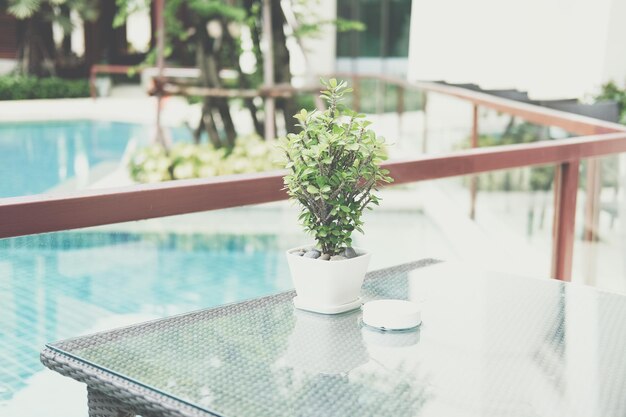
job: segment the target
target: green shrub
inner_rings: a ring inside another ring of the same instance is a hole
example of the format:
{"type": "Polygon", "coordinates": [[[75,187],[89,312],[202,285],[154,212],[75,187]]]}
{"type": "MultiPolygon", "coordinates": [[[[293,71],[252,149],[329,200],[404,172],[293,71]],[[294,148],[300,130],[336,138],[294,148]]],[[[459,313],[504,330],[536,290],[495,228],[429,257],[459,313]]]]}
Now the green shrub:
{"type": "Polygon", "coordinates": [[[140,149],[132,156],[129,168],[131,177],[137,182],[155,182],[179,179],[186,179],[255,172],[261,172],[279,168],[280,153],[274,142],[265,142],[256,135],[238,138],[235,147],[229,151],[225,148],[216,149],[211,144],[200,144],[180,143],[173,146],[168,152],[161,146],[156,144],[140,149]]]}
{"type": "Polygon", "coordinates": [[[594,98],[598,101],[605,100],[611,100],[617,102],[619,106],[620,112],[620,118],[619,122],[622,124],[626,124],[626,90],[619,88],[612,80],[603,85],[600,93],[594,98]]]}
{"type": "Polygon", "coordinates": [[[77,80],[68,80],[55,77],[40,78],[27,76],[0,76],[0,100],[48,99],[55,98],[67,98],[88,97],[90,94],[88,81],[83,79],[77,80]]]}
{"type": "Polygon", "coordinates": [[[316,105],[315,100],[312,94],[299,94],[294,96],[296,107],[301,109],[305,109],[308,111],[312,111],[316,109],[316,105]]]}
{"type": "Polygon", "coordinates": [[[389,171],[381,168],[380,164],[385,158],[385,140],[368,128],[369,124],[365,117],[341,106],[340,102],[345,94],[351,91],[343,81],[338,83],[334,78],[325,83],[327,90],[322,92],[322,98],[327,101],[328,107],[324,112],[303,110],[295,116],[302,130],[299,134],[290,134],[282,140],[281,146],[286,156],[287,162],[285,166],[289,171],[284,180],[289,195],[302,206],[300,218],[305,230],[314,236],[323,252],[330,255],[338,254],[344,248],[352,245],[351,233],[355,230],[362,232],[362,212],[372,204],[378,205],[380,199],[374,194],[378,184],[391,182],[389,171]]]}

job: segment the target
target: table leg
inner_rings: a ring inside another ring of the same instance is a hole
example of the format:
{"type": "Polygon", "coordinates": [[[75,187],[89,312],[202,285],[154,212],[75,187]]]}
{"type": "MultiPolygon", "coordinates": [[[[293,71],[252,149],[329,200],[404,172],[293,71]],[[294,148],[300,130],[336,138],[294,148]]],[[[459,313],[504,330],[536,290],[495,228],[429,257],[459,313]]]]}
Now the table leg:
{"type": "Polygon", "coordinates": [[[125,405],[121,403],[116,399],[88,386],[87,388],[88,394],[89,417],[134,417],[137,415],[128,409],[125,405]]]}

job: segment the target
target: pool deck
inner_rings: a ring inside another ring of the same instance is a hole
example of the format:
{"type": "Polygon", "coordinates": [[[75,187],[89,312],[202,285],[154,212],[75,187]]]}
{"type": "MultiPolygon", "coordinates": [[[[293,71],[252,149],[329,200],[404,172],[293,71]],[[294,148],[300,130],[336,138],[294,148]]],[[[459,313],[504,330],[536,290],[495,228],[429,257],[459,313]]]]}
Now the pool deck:
{"type": "MultiPolygon", "coordinates": [[[[155,97],[110,97],[97,99],[85,98],[0,101],[0,122],[38,121],[59,120],[72,120],[83,119],[113,121],[147,124],[155,123],[157,102],[155,97]]],[[[179,126],[185,122],[192,120],[197,111],[196,106],[192,106],[180,98],[175,97],[164,100],[163,124],[167,126],[179,126]]]]}

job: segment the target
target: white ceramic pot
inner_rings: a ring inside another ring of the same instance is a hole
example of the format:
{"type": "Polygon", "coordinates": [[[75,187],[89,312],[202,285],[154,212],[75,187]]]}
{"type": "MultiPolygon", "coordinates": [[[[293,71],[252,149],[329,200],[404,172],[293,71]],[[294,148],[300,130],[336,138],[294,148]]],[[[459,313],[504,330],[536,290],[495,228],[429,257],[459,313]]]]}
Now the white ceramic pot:
{"type": "Polygon", "coordinates": [[[358,256],[354,258],[337,261],[327,261],[302,257],[291,253],[299,249],[310,249],[312,244],[288,250],[286,254],[297,296],[294,300],[294,305],[301,309],[326,314],[335,314],[355,309],[361,307],[360,290],[372,255],[361,248],[354,248],[358,256]]]}

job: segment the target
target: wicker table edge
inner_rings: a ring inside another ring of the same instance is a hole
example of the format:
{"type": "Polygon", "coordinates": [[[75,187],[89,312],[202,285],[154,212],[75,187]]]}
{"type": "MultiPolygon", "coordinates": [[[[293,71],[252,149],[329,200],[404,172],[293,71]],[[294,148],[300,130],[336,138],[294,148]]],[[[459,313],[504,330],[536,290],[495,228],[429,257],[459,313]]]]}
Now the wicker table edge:
{"type": "Polygon", "coordinates": [[[85,363],[59,351],[46,347],[40,352],[40,359],[43,365],[50,369],[63,375],[84,383],[90,388],[113,398],[128,407],[128,410],[146,417],[209,417],[214,415],[168,396],[159,393],[154,390],[105,370],[85,363]]]}

